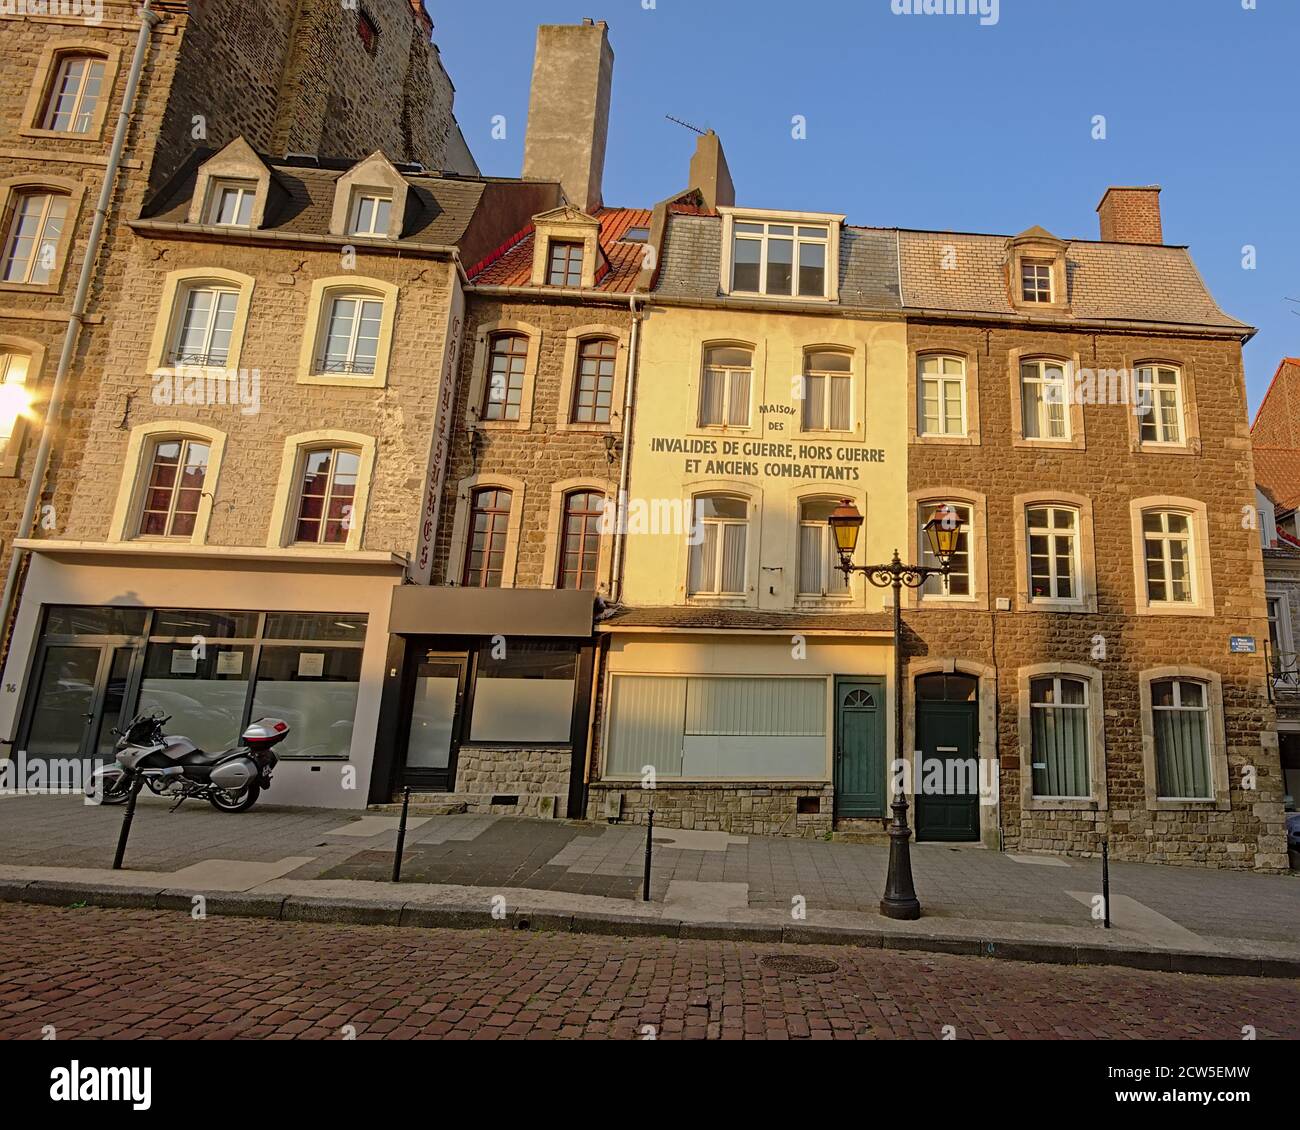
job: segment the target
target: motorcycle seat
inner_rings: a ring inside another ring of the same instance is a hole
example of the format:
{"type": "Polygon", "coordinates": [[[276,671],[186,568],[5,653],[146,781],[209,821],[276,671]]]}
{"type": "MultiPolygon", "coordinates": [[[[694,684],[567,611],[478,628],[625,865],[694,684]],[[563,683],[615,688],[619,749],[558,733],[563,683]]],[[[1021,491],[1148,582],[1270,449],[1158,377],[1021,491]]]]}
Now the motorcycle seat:
{"type": "Polygon", "coordinates": [[[213,765],[237,751],[237,747],[220,751],[210,752],[199,750],[192,751],[178,759],[177,764],[184,766],[213,765]]]}

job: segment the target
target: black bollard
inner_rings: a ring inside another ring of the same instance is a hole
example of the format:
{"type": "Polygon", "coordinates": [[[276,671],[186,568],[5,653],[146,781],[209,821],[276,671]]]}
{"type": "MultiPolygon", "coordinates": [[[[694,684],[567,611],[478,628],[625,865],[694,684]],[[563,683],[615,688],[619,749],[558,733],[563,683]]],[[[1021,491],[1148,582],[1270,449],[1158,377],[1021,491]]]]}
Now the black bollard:
{"type": "Polygon", "coordinates": [[[1110,892],[1108,858],[1108,842],[1103,839],[1102,848],[1102,876],[1104,920],[1104,928],[1109,929],[1111,925],[1110,916],[1110,892]]]}
{"type": "Polygon", "coordinates": [[[643,891],[643,901],[650,901],[650,892],[652,857],[653,824],[654,812],[652,808],[648,813],[647,833],[646,840],[643,891]]]}
{"type": "Polygon", "coordinates": [[[138,796],[144,783],[144,773],[136,773],[131,784],[119,837],[112,869],[117,870],[121,869],[138,796]]]}
{"type": "Polygon", "coordinates": [[[393,866],[392,880],[395,884],[400,881],[401,864],[403,855],[411,787],[405,786],[403,792],[403,801],[398,835],[393,866]]]}

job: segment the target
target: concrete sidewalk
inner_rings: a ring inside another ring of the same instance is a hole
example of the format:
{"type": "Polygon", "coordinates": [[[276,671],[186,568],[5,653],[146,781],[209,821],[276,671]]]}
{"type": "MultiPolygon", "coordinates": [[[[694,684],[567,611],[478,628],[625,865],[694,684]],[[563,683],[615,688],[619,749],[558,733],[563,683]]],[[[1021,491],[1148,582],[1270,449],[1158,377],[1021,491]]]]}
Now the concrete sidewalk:
{"type": "Polygon", "coordinates": [[[390,882],[398,818],[351,811],[261,808],[235,816],[190,803],[171,814],[160,800],[141,799],[122,872],[109,870],[123,810],[85,806],[76,796],[0,797],[0,899],[190,909],[202,893],[206,912],[405,925],[531,928],[915,948],[1063,963],[1122,964],[1181,971],[1300,977],[1300,878],[1135,864],[1111,865],[1111,930],[1092,918],[1101,883],[1098,861],[1000,854],[977,848],[924,844],[913,847],[914,872],[924,914],[919,922],[894,922],[876,913],[887,862],[887,847],[657,828],[650,902],[641,902],[645,828],[479,816],[411,816],[399,886],[390,882]]]}

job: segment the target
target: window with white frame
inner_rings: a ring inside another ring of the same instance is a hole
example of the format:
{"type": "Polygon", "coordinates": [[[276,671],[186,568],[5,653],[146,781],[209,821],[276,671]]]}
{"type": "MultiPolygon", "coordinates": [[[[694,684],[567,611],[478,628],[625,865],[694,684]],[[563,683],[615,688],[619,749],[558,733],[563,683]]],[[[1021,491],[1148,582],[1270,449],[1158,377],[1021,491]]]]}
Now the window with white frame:
{"type": "Polygon", "coordinates": [[[1086,798],[1091,795],[1090,760],[1089,686],[1087,680],[1063,676],[1048,676],[1030,680],[1031,771],[1033,795],[1037,797],[1066,798],[1086,798]]]}
{"type": "Polygon", "coordinates": [[[802,431],[850,431],[852,427],[852,355],[844,351],[820,350],[805,353],[804,395],[802,419],[802,431]]]}
{"type": "Polygon", "coordinates": [[[1210,717],[1209,689],[1204,682],[1188,679],[1177,678],[1152,682],[1151,687],[1158,799],[1212,799],[1214,795],[1211,766],[1210,717]]]}
{"type": "Polygon", "coordinates": [[[330,447],[305,451],[302,457],[302,467],[297,486],[298,494],[293,543],[331,545],[346,544],[354,521],[354,507],[361,456],[356,448],[330,447]]]}
{"type": "Polygon", "coordinates": [[[1066,440],[1070,439],[1069,393],[1066,368],[1061,362],[1050,360],[1031,360],[1021,364],[1021,395],[1023,436],[1027,439],[1066,440]]]}
{"type": "Polygon", "coordinates": [[[356,190],[353,195],[349,220],[349,234],[366,237],[383,238],[388,237],[392,203],[391,194],[367,190],[356,190]]]}
{"type": "Polygon", "coordinates": [[[693,498],[691,539],[687,590],[689,595],[726,596],[744,595],[747,588],[747,548],[749,516],[749,505],[745,499],[730,496],[709,494],[693,498]]]}
{"type": "Polygon", "coordinates": [[[714,346],[705,351],[699,408],[699,427],[749,427],[753,360],[751,350],[738,346],[714,346]]]}
{"type": "Polygon", "coordinates": [[[375,372],[384,304],[381,298],[358,294],[335,294],[327,298],[327,308],[321,333],[320,352],[315,372],[331,374],[371,374],[375,372]]]}
{"type": "Polygon", "coordinates": [[[255,202],[257,185],[251,181],[220,180],[213,183],[209,191],[209,202],[206,223],[210,225],[241,227],[250,227],[253,207],[255,202]]]}
{"type": "Polygon", "coordinates": [[[1026,510],[1029,563],[1029,594],[1031,601],[1076,601],[1080,598],[1079,513],[1076,508],[1063,506],[1032,506],[1026,510]]]}
{"type": "Polygon", "coordinates": [[[1169,510],[1146,510],[1141,513],[1148,604],[1154,605],[1191,605],[1197,601],[1194,570],[1192,517],[1184,512],[1169,510]]]}
{"type": "Polygon", "coordinates": [[[105,58],[99,56],[81,55],[65,55],[61,60],[51,87],[40,128],[52,131],[82,134],[89,133],[101,98],[105,67],[105,58]]]}
{"type": "Polygon", "coordinates": [[[201,282],[186,286],[181,292],[174,321],[172,341],[167,354],[167,363],[176,366],[224,366],[228,360],[240,291],[231,287],[201,282]]]}
{"type": "Polygon", "coordinates": [[[731,292],[774,296],[823,298],[827,296],[827,262],[831,233],[826,225],[744,220],[736,219],[733,226],[731,292]]]}
{"type": "Polygon", "coordinates": [[[922,564],[937,569],[942,564],[931,549],[924,528],[939,507],[946,504],[954,513],[958,526],[957,546],[950,559],[950,568],[945,589],[944,577],[936,576],[928,577],[919,591],[922,598],[942,598],[947,597],[968,598],[974,595],[971,549],[972,541],[972,507],[965,503],[937,500],[920,503],[918,511],[919,551],[922,564]]]}
{"type": "Polygon", "coordinates": [[[1138,367],[1137,372],[1137,399],[1136,408],[1139,414],[1141,442],[1146,443],[1177,445],[1183,443],[1183,397],[1181,372],[1172,366],[1153,365],[1138,367]]]}
{"type": "Polygon", "coordinates": [[[1021,278],[1022,300],[1027,303],[1051,303],[1053,299],[1053,261],[1047,260],[1024,258],[1021,262],[1021,278]]]}
{"type": "Polygon", "coordinates": [[[919,358],[918,380],[920,419],[920,434],[927,436],[964,436],[966,432],[965,361],[959,357],[936,355],[919,358]]]}
{"type": "Polygon", "coordinates": [[[0,270],[0,281],[21,284],[44,285],[49,283],[57,265],[63,226],[67,218],[69,198],[66,194],[37,190],[17,193],[12,203],[0,270]]]}
{"type": "Polygon", "coordinates": [[[211,447],[207,441],[179,437],[156,439],[149,449],[148,468],[138,526],[138,537],[188,538],[193,535],[204,489],[211,447]]]}
{"type": "Polygon", "coordinates": [[[838,501],[817,499],[803,502],[800,506],[800,517],[798,565],[799,596],[846,596],[850,593],[848,581],[839,565],[839,557],[828,520],[838,501]]]}

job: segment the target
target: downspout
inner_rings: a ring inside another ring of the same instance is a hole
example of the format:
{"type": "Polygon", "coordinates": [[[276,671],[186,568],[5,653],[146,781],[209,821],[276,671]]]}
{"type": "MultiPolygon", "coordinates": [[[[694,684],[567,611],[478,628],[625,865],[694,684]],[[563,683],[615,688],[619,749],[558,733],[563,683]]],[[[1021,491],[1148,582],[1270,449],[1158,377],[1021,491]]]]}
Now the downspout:
{"type": "Polygon", "coordinates": [[[632,319],[627,378],[625,384],[625,399],[623,413],[621,464],[616,508],[617,520],[611,576],[610,604],[621,602],[627,518],[627,494],[629,479],[634,397],[638,365],[640,315],[637,309],[637,294],[633,293],[629,298],[629,309],[632,319]]]}
{"type": "MultiPolygon", "coordinates": [[[[44,488],[52,447],[55,427],[62,408],[69,373],[86,312],[90,287],[94,276],[101,242],[130,125],[131,111],[144,67],[152,30],[162,19],[150,9],[150,0],[144,0],[140,13],[141,24],[99,195],[49,400],[22,517],[17,525],[15,541],[31,534],[36,513],[44,488]]],[[[0,628],[9,629],[18,578],[26,550],[15,546],[12,553],[0,602],[0,628]]]]}

